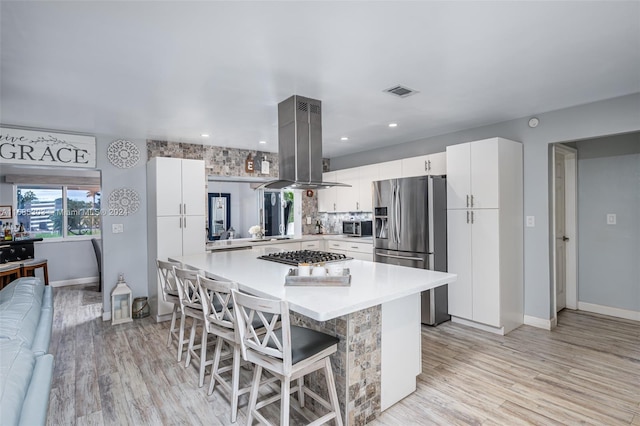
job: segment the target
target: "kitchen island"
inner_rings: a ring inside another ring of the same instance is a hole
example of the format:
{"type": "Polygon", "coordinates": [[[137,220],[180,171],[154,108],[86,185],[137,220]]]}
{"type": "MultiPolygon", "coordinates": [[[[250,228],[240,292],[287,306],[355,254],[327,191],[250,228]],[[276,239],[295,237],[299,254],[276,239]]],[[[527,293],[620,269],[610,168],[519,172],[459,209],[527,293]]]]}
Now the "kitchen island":
{"type": "Polygon", "coordinates": [[[208,276],[237,282],[240,290],[259,296],[287,300],[292,313],[292,323],[327,332],[340,338],[338,350],[331,358],[342,415],[347,425],[364,424],[378,417],[381,412],[416,390],[416,376],[421,373],[420,292],[456,281],[456,275],[445,273],[356,260],[345,261],[343,265],[351,270],[351,285],[347,287],[292,287],[284,285],[284,278],[291,266],[256,259],[260,256],[278,249],[270,248],[256,248],[249,250],[208,253],[172,258],[187,265],[204,271],[208,276]]]}

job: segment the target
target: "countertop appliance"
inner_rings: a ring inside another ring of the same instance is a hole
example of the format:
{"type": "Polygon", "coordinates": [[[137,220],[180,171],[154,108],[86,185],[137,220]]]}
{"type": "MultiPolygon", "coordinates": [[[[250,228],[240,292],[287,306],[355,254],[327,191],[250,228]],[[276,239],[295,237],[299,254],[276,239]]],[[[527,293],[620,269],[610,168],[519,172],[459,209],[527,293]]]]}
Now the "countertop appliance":
{"type": "MultiPolygon", "coordinates": [[[[447,272],[446,176],[420,176],[415,177],[377,181],[373,183],[374,221],[374,261],[382,263],[447,272]]],[[[447,284],[422,293],[422,323],[430,325],[436,325],[450,319],[448,312],[447,284]]]]}
{"type": "Polygon", "coordinates": [[[365,236],[372,236],[372,221],[370,220],[367,221],[353,220],[342,221],[342,232],[344,235],[360,237],[365,236]]]}
{"type": "Polygon", "coordinates": [[[275,252],[257,257],[260,259],[296,266],[300,263],[307,263],[311,264],[326,263],[350,260],[353,259],[344,254],[310,250],[297,250],[299,251],[279,252],[275,252]]]}

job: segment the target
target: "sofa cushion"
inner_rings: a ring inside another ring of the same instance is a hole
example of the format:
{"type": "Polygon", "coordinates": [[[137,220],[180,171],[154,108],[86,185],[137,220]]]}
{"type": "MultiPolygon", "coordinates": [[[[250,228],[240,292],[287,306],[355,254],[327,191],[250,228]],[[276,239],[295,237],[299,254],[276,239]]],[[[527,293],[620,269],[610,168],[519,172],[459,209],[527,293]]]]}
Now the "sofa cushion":
{"type": "Polygon", "coordinates": [[[6,287],[0,293],[0,339],[15,339],[21,341],[26,347],[31,348],[40,321],[42,304],[44,291],[44,285],[40,279],[28,277],[15,280],[6,287]]]}
{"type": "MultiPolygon", "coordinates": [[[[0,354],[1,358],[0,369],[0,411],[2,418],[2,424],[11,425],[16,425],[20,419],[24,402],[30,385],[35,364],[35,357],[31,351],[25,347],[21,346],[20,342],[13,340],[0,340],[0,354]]],[[[48,393],[49,388],[45,389],[48,393]]]]}
{"type": "Polygon", "coordinates": [[[35,365],[32,376],[30,385],[28,389],[26,397],[23,403],[19,425],[45,425],[47,416],[50,392],[52,380],[54,362],[52,354],[35,357],[35,365]]]}

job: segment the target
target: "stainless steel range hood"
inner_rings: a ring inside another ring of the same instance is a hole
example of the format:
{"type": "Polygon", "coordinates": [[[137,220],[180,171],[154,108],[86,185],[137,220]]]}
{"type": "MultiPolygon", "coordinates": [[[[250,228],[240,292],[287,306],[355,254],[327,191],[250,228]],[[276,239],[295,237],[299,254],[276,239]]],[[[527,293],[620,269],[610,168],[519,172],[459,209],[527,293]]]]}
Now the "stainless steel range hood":
{"type": "Polygon", "coordinates": [[[288,188],[293,189],[320,189],[335,186],[350,186],[344,184],[322,181],[322,124],[321,101],[300,96],[294,95],[278,104],[279,171],[279,180],[273,181],[260,186],[261,188],[276,189],[288,188]]]}

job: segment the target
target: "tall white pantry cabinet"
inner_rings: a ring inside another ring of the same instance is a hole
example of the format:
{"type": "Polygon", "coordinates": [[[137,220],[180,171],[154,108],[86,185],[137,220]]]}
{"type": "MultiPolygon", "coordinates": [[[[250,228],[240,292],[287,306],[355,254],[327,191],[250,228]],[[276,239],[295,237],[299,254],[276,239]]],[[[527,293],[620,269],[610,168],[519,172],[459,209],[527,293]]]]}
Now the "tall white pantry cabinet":
{"type": "Polygon", "coordinates": [[[206,218],[205,214],[206,202],[206,186],[205,165],[203,160],[156,157],[147,162],[148,241],[148,290],[151,313],[158,322],[166,315],[171,314],[173,305],[163,302],[162,291],[157,272],[156,259],[167,260],[168,257],[201,253],[205,251],[206,237],[206,218]]]}
{"type": "Polygon", "coordinates": [[[453,321],[464,323],[501,334],[505,334],[523,324],[524,313],[523,300],[523,165],[522,143],[501,138],[493,138],[484,140],[448,146],[446,151],[447,175],[448,270],[458,275],[457,281],[448,288],[449,311],[453,321]]]}

